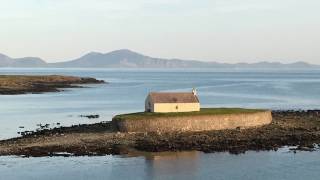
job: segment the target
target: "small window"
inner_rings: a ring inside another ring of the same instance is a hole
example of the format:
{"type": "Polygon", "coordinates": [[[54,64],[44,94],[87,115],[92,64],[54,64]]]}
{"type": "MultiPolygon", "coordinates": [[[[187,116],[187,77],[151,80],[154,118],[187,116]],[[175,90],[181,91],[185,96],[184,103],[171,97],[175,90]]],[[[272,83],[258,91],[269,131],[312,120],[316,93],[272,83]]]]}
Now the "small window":
{"type": "Polygon", "coordinates": [[[176,105],[176,109],[178,110],[178,105],[176,105]]]}

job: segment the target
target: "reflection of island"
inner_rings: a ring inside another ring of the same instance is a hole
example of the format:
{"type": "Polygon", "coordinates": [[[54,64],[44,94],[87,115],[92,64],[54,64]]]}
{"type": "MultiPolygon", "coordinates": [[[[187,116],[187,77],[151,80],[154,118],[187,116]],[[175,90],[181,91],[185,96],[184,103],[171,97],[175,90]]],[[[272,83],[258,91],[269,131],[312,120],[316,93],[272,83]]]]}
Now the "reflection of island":
{"type": "Polygon", "coordinates": [[[197,172],[199,163],[199,157],[201,152],[195,151],[189,151],[187,152],[171,152],[153,153],[149,153],[145,155],[145,160],[147,165],[146,168],[147,168],[146,172],[148,173],[147,176],[152,177],[160,177],[160,180],[162,175],[175,174],[179,171],[179,174],[186,172],[187,175],[188,173],[188,178],[193,178],[189,176],[196,172],[197,172]]]}
{"type": "Polygon", "coordinates": [[[197,159],[199,155],[200,152],[196,151],[184,151],[180,152],[167,152],[151,153],[147,153],[144,155],[147,161],[148,160],[158,162],[162,160],[164,161],[169,160],[185,159],[197,159]]]}

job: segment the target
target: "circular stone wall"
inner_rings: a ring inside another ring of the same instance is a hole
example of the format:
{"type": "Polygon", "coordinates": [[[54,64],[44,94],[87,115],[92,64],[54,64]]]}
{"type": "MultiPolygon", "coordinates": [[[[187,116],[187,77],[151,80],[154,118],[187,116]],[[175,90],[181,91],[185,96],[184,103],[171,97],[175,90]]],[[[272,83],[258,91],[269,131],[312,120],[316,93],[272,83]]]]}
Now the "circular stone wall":
{"type": "Polygon", "coordinates": [[[163,117],[155,117],[151,119],[137,119],[133,120],[119,119],[113,119],[113,123],[115,124],[119,131],[124,132],[162,132],[185,131],[198,131],[221,130],[226,129],[247,128],[256,127],[266,125],[272,123],[272,116],[271,111],[262,111],[264,112],[248,113],[233,114],[217,115],[201,115],[185,116],[163,117]]]}

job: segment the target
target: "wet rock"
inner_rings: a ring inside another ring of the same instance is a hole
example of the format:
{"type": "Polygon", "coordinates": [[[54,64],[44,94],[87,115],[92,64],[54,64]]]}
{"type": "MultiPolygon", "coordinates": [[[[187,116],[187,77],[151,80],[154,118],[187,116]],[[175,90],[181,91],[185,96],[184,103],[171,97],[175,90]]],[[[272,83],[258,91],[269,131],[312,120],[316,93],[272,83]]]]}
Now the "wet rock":
{"type": "Polygon", "coordinates": [[[100,117],[100,115],[79,115],[79,117],[82,117],[90,119],[95,119],[100,117]]]}

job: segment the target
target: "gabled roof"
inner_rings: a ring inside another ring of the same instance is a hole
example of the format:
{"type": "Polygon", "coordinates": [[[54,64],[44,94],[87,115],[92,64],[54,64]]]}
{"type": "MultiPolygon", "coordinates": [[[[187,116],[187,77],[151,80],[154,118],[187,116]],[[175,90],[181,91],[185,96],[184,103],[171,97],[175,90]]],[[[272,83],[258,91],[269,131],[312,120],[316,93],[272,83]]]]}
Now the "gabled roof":
{"type": "Polygon", "coordinates": [[[199,103],[198,97],[192,93],[187,92],[152,92],[148,94],[150,98],[153,103],[199,103]]]}

